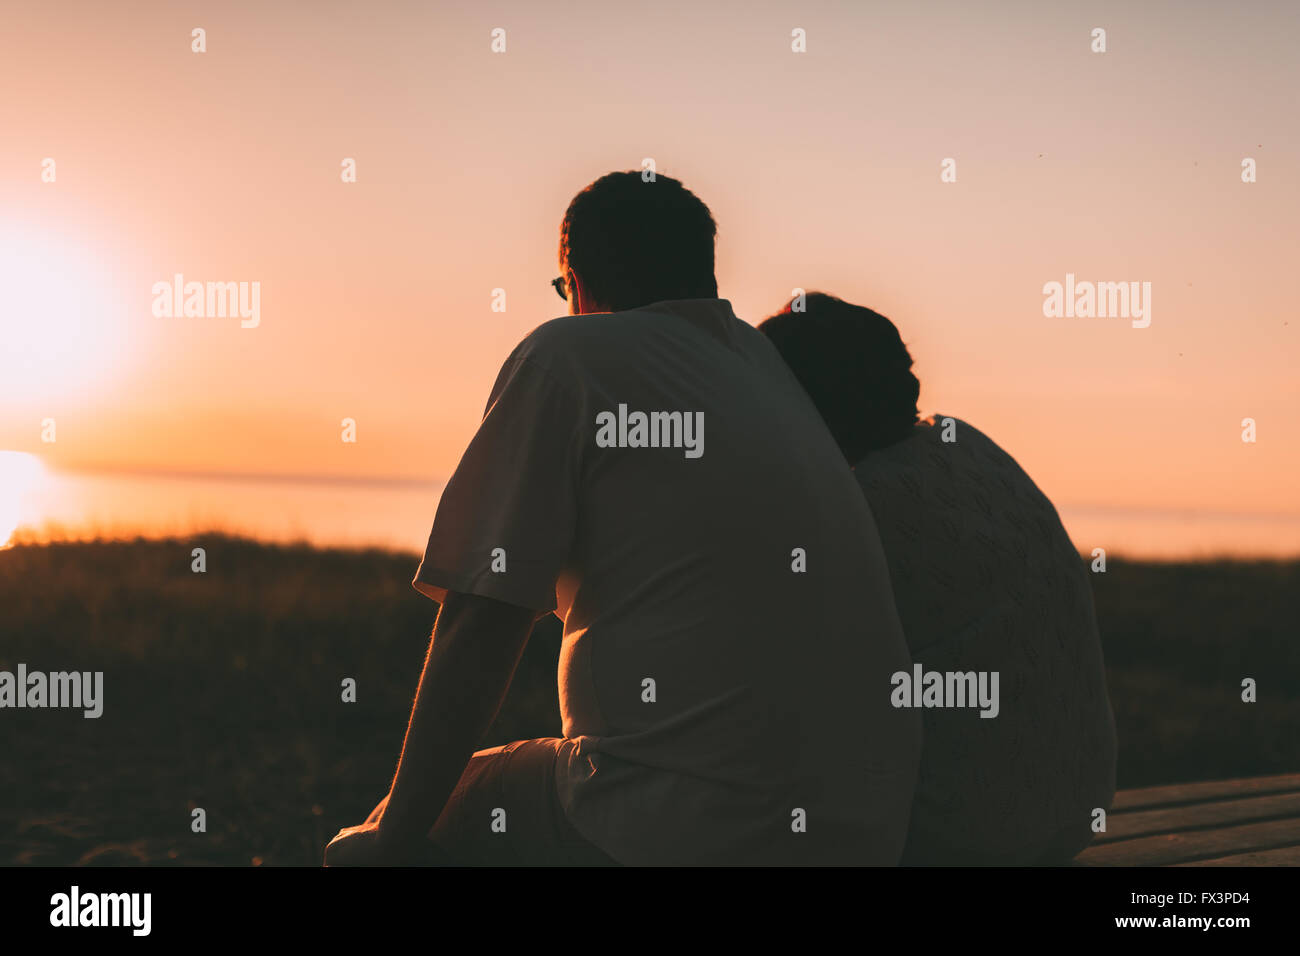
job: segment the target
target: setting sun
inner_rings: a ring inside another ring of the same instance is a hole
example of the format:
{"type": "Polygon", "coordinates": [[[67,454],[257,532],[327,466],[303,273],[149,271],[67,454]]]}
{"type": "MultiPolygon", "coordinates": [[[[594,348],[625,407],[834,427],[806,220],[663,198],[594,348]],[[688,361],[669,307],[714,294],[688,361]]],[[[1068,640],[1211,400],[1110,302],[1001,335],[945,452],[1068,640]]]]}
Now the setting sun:
{"type": "Polygon", "coordinates": [[[30,497],[44,476],[45,470],[39,458],[27,453],[12,451],[0,451],[0,548],[9,547],[12,543],[13,533],[21,523],[32,518],[28,511],[30,497]]]}
{"type": "Polygon", "coordinates": [[[0,224],[0,285],[5,291],[6,304],[5,339],[6,363],[0,375],[0,397],[6,401],[32,398],[34,394],[62,394],[95,384],[112,364],[121,298],[114,294],[106,268],[73,240],[65,241],[47,230],[11,221],[0,224]]]}

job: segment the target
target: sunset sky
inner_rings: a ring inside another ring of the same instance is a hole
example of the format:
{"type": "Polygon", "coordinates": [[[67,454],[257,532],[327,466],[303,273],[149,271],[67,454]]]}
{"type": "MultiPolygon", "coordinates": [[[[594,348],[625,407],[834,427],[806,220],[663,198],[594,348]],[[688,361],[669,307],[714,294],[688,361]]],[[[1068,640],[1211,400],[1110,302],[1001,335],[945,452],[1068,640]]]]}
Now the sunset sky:
{"type": "Polygon", "coordinates": [[[475,428],[501,360],[527,331],[566,310],[553,290],[559,221],[572,194],[608,170],[638,168],[647,156],[702,197],[717,218],[719,292],[752,324],[781,308],[795,287],[829,292],[885,313],[900,327],[922,381],[921,408],[965,418],[1006,447],[1054,500],[1080,505],[1295,514],[1300,457],[1300,328],[1294,279],[1300,250],[1300,4],[1004,4],[994,11],[969,3],[184,3],[48,3],[7,0],[0,48],[0,449],[31,452],[58,468],[446,479],[475,428]],[[1042,287],[1070,272],[1080,280],[1151,282],[1151,327],[1138,330],[1125,318],[1045,318],[1042,287]],[[154,317],[152,286],[178,273],[197,281],[261,282],[260,326],[242,329],[238,318],[154,317]],[[342,418],[357,420],[357,444],[340,441],[342,418]],[[1106,29],[1107,52],[1090,52],[1092,28],[1106,29]],[[193,28],[206,29],[207,53],[191,53],[193,28]],[[807,53],[791,52],[792,29],[807,31],[807,53]],[[344,158],[356,158],[357,183],[340,181],[344,158]],[[1241,182],[1244,157],[1256,159],[1258,182],[1241,182]],[[1241,420],[1256,419],[1258,442],[1243,443],[1241,420]],[[944,158],[956,159],[957,182],[940,182],[944,158]],[[44,418],[56,419],[57,442],[41,443],[44,418]],[[494,27],[506,30],[506,53],[490,51],[494,27]],[[506,289],[507,311],[492,312],[492,289],[506,289]],[[56,160],[56,182],[41,182],[43,159],[56,160]]]}

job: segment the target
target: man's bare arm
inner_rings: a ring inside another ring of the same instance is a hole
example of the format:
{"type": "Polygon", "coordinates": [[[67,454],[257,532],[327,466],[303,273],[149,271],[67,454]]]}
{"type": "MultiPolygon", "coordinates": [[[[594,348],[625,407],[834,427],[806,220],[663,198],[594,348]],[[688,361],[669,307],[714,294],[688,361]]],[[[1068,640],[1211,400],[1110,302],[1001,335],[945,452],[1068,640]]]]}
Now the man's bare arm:
{"type": "Polygon", "coordinates": [[[380,839],[391,848],[419,843],[431,829],[473,754],[497,715],[538,615],[536,611],[474,595],[448,593],[439,612],[417,692],[397,770],[379,826],[380,839]]]}

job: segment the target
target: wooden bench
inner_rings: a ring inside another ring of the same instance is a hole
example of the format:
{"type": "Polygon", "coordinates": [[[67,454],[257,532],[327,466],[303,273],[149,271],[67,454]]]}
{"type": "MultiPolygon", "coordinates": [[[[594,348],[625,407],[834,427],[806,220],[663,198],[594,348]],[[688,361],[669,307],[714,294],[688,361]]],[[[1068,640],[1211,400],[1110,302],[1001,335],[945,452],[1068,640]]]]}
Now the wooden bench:
{"type": "Polygon", "coordinates": [[[1074,861],[1078,866],[1300,866],[1300,773],[1274,776],[1135,789],[1118,792],[1107,818],[1107,832],[1097,834],[1091,844],[1074,861]]]}

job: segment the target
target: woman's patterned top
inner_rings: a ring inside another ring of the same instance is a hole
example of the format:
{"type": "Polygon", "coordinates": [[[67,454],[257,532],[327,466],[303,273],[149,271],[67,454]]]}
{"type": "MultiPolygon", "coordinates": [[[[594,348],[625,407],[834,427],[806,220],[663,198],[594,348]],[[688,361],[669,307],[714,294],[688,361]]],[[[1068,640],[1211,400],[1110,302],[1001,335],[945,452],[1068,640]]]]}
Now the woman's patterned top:
{"type": "Polygon", "coordinates": [[[927,672],[999,671],[1000,712],[993,718],[980,718],[978,708],[923,709],[925,739],[910,832],[908,859],[1022,863],[1033,859],[1064,828],[1080,829],[1091,822],[1094,808],[1108,808],[1114,792],[1116,741],[1088,572],[1052,505],[1013,458],[975,428],[952,417],[936,416],[919,424],[908,439],[866,456],[854,469],[876,519],[889,567],[896,603],[914,660],[927,672]]]}

